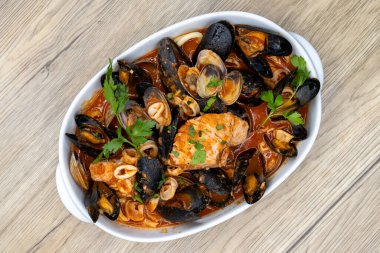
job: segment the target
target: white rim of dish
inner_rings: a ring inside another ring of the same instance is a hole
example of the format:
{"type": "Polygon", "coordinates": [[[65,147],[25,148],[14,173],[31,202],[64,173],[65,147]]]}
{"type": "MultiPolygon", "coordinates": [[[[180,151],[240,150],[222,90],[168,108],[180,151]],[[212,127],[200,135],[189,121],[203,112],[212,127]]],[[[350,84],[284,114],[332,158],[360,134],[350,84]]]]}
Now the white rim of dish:
{"type": "MultiPolygon", "coordinates": [[[[316,68],[308,53],[298,41],[284,29],[275,23],[261,16],[251,13],[236,11],[224,11],[222,12],[215,12],[193,17],[166,27],[138,42],[118,56],[113,59],[113,64],[125,55],[136,50],[139,46],[156,37],[163,38],[165,34],[197,21],[203,22],[209,19],[232,20],[235,16],[244,17],[250,19],[255,19],[274,27],[278,33],[285,35],[292,45],[296,44],[302,52],[302,55],[306,56],[306,62],[312,64],[310,71],[317,76],[316,68]]],[[[136,237],[125,234],[118,233],[111,229],[101,222],[94,223],[103,230],[119,238],[139,242],[154,242],[167,241],[181,238],[205,230],[223,222],[243,212],[251,206],[246,203],[242,203],[229,212],[218,217],[206,223],[199,223],[199,225],[181,233],[167,233],[165,237],[147,238],[136,237]]],[[[105,72],[107,66],[105,66],[94,76],[93,76],[75,97],[66,113],[60,130],[59,139],[59,165],[61,171],[68,168],[68,158],[64,157],[64,150],[63,150],[65,134],[65,129],[73,112],[75,105],[82,102],[81,98],[90,88],[90,84],[99,79],[99,75],[105,72]]],[[[315,131],[308,138],[310,141],[310,145],[306,146],[302,155],[296,158],[292,170],[287,170],[284,175],[275,182],[271,182],[263,197],[267,195],[287,178],[301,163],[309,152],[317,136],[320,126],[322,106],[321,103],[321,91],[316,98],[316,102],[320,109],[313,117],[316,121],[315,126],[315,131]]],[[[74,191],[69,185],[68,179],[63,172],[62,175],[63,183],[73,203],[78,210],[84,217],[89,217],[83,204],[83,200],[79,200],[74,191]]],[[[323,80],[320,80],[322,89],[323,80]]]]}

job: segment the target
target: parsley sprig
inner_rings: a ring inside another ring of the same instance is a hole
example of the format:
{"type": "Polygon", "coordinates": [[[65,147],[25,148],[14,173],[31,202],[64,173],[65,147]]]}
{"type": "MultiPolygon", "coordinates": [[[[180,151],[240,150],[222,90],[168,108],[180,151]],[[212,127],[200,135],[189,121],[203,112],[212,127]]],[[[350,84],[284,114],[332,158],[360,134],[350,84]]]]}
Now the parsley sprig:
{"type": "Polygon", "coordinates": [[[118,121],[118,126],[117,133],[118,137],[111,140],[103,146],[103,150],[101,154],[96,158],[94,162],[101,160],[104,156],[108,159],[111,153],[115,153],[121,148],[124,143],[127,143],[134,147],[141,156],[141,153],[138,146],[146,142],[148,140],[146,138],[152,135],[152,129],[155,125],[155,122],[151,120],[145,120],[137,119],[134,125],[130,127],[128,126],[124,128],[122,127],[123,125],[119,115],[124,109],[129,99],[128,87],[121,83],[117,84],[113,81],[112,74],[112,61],[113,60],[109,59],[109,64],[107,70],[106,76],[103,89],[105,98],[110,105],[118,121]],[[127,138],[122,135],[122,129],[126,132],[127,138]]]}
{"type": "Polygon", "coordinates": [[[310,73],[307,68],[305,59],[301,56],[293,55],[291,58],[291,62],[297,69],[295,74],[295,78],[293,79],[292,84],[295,89],[294,93],[294,95],[306,80],[309,77],[310,73]]]}
{"type": "Polygon", "coordinates": [[[260,124],[259,128],[261,128],[269,119],[270,118],[274,116],[283,116],[293,124],[296,125],[304,124],[304,122],[300,114],[296,111],[290,111],[280,112],[279,109],[283,104],[283,99],[282,95],[279,95],[275,97],[272,90],[262,91],[260,98],[264,101],[267,102],[267,106],[270,110],[269,114],[267,116],[264,121],[260,124]]]}
{"type": "Polygon", "coordinates": [[[212,106],[215,102],[216,102],[217,98],[216,96],[213,96],[209,98],[207,102],[205,107],[203,108],[203,112],[207,112],[212,106]]]}
{"type": "Polygon", "coordinates": [[[204,145],[203,145],[199,142],[202,140],[197,141],[191,140],[189,140],[189,143],[193,144],[196,149],[196,150],[190,162],[192,165],[204,163],[206,159],[206,152],[204,149],[204,145]]]}
{"type": "Polygon", "coordinates": [[[215,77],[214,76],[210,78],[209,82],[206,87],[209,88],[214,88],[222,85],[223,84],[223,80],[219,80],[215,77]]]}

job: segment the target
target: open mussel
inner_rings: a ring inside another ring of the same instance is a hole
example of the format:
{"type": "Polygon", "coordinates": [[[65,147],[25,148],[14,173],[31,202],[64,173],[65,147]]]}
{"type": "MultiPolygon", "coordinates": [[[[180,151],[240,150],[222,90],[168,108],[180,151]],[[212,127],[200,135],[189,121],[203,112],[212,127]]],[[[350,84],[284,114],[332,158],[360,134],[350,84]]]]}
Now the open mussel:
{"type": "Polygon", "coordinates": [[[132,63],[130,63],[124,60],[118,60],[119,68],[119,80],[123,83],[128,86],[132,81],[136,84],[143,82],[152,83],[152,80],[150,75],[144,70],[138,66],[132,63]]]}
{"type": "Polygon", "coordinates": [[[248,173],[243,177],[243,192],[245,199],[248,204],[252,204],[256,202],[261,199],[266,189],[266,181],[264,176],[263,173],[256,172],[250,173],[246,172],[248,173]]]}
{"type": "Polygon", "coordinates": [[[161,145],[159,145],[159,153],[162,160],[166,161],[168,158],[170,152],[171,152],[175,136],[177,132],[179,120],[179,111],[178,107],[173,107],[172,112],[171,110],[172,119],[171,123],[169,126],[165,126],[162,131],[161,134],[161,145]]]}
{"type": "Polygon", "coordinates": [[[250,159],[251,159],[256,152],[256,150],[255,148],[251,148],[249,149],[244,151],[238,154],[238,155],[235,160],[234,165],[234,170],[233,185],[236,186],[240,184],[241,183],[244,176],[246,174],[250,159]]]}
{"type": "Polygon", "coordinates": [[[194,64],[197,60],[197,58],[200,51],[206,49],[211,50],[220,56],[223,61],[226,60],[232,49],[234,44],[234,30],[233,26],[226,21],[219,21],[209,26],[206,31],[202,38],[202,39],[193,55],[192,60],[194,64]]]}
{"type": "Polygon", "coordinates": [[[108,218],[111,220],[116,220],[119,214],[120,210],[120,204],[117,196],[115,191],[107,186],[104,182],[94,182],[91,188],[87,191],[84,202],[89,214],[91,218],[94,223],[98,220],[99,214],[100,213],[104,214],[108,218]]]}
{"type": "Polygon", "coordinates": [[[164,84],[170,92],[174,94],[179,91],[180,93],[185,94],[186,92],[179,78],[178,73],[178,69],[181,65],[185,65],[190,66],[190,62],[178,46],[172,39],[168,38],[163,38],[159,43],[157,58],[159,65],[160,72],[161,78],[164,84]]]}
{"type": "Polygon", "coordinates": [[[78,138],[75,134],[72,134],[66,133],[66,135],[70,140],[76,147],[87,155],[91,156],[92,157],[96,157],[103,151],[99,148],[96,148],[89,144],[79,139],[78,138]]]}
{"type": "Polygon", "coordinates": [[[215,169],[201,170],[197,170],[193,171],[193,174],[198,180],[201,184],[205,185],[206,188],[211,201],[210,204],[211,205],[219,207],[223,207],[231,197],[232,186],[232,182],[230,180],[223,171],[219,168],[213,168],[215,169]]]}
{"type": "Polygon", "coordinates": [[[253,106],[256,106],[262,103],[262,100],[260,99],[261,91],[265,90],[267,88],[266,87],[263,80],[259,75],[250,73],[242,73],[243,79],[243,83],[241,91],[239,98],[239,101],[243,102],[245,104],[253,106]]]}
{"type": "Polygon", "coordinates": [[[159,203],[157,209],[161,216],[168,220],[172,222],[186,222],[193,221],[201,217],[197,214],[201,211],[206,208],[210,201],[206,190],[201,188],[201,186],[197,184],[193,184],[184,188],[179,191],[177,191],[173,198],[167,201],[163,201],[159,203]]]}
{"type": "Polygon", "coordinates": [[[91,177],[89,169],[87,168],[76,152],[72,152],[72,154],[70,160],[70,173],[72,176],[75,182],[83,189],[87,191],[90,187],[91,183],[91,177]]]}
{"type": "Polygon", "coordinates": [[[287,157],[293,157],[297,156],[297,149],[294,142],[295,142],[294,137],[293,135],[283,130],[282,130],[277,129],[273,130],[273,136],[272,140],[269,140],[269,136],[265,135],[265,139],[270,148],[274,151],[278,153],[287,157]]]}
{"type": "Polygon", "coordinates": [[[172,117],[170,112],[170,108],[168,103],[163,92],[158,89],[159,88],[153,87],[149,87],[145,92],[143,97],[144,101],[145,107],[150,118],[157,122],[159,125],[164,126],[168,126],[171,122],[172,117]]]}
{"type": "Polygon", "coordinates": [[[293,140],[298,141],[305,140],[307,138],[308,134],[306,128],[302,125],[301,124],[297,125],[292,124],[292,130],[293,140]]]}
{"type": "Polygon", "coordinates": [[[265,55],[276,56],[286,56],[292,54],[292,47],[289,41],[282,37],[278,35],[253,27],[245,25],[236,25],[235,28],[235,32],[236,48],[239,54],[243,59],[248,66],[262,76],[268,78],[272,78],[273,74],[268,62],[265,58],[265,55]]]}
{"type": "MultiPolygon", "coordinates": [[[[122,83],[120,79],[119,78],[119,72],[115,71],[113,71],[111,76],[115,84],[120,84],[122,83]]],[[[102,75],[100,81],[103,88],[104,84],[106,77],[106,73],[102,75]]]]}
{"type": "Polygon", "coordinates": [[[164,167],[160,161],[156,158],[141,157],[137,163],[137,167],[139,171],[136,175],[137,189],[140,189],[139,195],[144,202],[148,201],[158,190],[158,185],[161,179],[162,179],[162,175],[164,167]]]}

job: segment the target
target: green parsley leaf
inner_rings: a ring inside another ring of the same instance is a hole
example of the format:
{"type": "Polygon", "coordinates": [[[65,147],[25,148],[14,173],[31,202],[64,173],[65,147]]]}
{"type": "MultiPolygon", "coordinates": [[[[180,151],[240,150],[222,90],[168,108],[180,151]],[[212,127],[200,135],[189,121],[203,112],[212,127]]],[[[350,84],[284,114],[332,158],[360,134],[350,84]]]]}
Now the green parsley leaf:
{"type": "Polygon", "coordinates": [[[189,130],[189,134],[191,137],[195,137],[196,133],[193,125],[190,125],[189,130]]]}
{"type": "Polygon", "coordinates": [[[265,101],[263,102],[272,103],[274,101],[274,97],[273,92],[272,90],[265,90],[267,91],[262,91],[260,96],[261,100],[265,101]]]}
{"type": "Polygon", "coordinates": [[[188,106],[189,105],[192,104],[192,101],[190,100],[186,102],[188,106]]]}
{"type": "Polygon", "coordinates": [[[223,125],[217,124],[216,127],[217,130],[221,130],[225,127],[223,125]]]}
{"type": "Polygon", "coordinates": [[[158,192],[157,194],[156,192],[153,196],[153,198],[158,198],[159,196],[158,192]]]}
{"type": "Polygon", "coordinates": [[[158,186],[158,189],[161,189],[162,185],[165,183],[166,177],[165,179],[165,175],[166,174],[162,173],[161,177],[161,181],[160,179],[158,186]]]}
{"type": "Polygon", "coordinates": [[[205,107],[203,108],[203,112],[207,112],[212,106],[216,101],[217,100],[216,96],[212,96],[214,97],[210,97],[207,102],[205,107]]]}
{"type": "Polygon", "coordinates": [[[138,146],[146,142],[148,140],[145,138],[152,135],[152,129],[155,125],[155,122],[151,120],[141,120],[139,117],[133,126],[131,131],[131,129],[130,128],[126,128],[127,133],[131,140],[134,145],[138,146]]]}
{"type": "Polygon", "coordinates": [[[134,194],[133,199],[141,203],[141,204],[145,204],[144,203],[140,196],[139,195],[135,195],[134,194]]]}
{"type": "Polygon", "coordinates": [[[305,59],[301,56],[293,55],[291,58],[291,63],[296,67],[297,67],[295,78],[293,79],[292,84],[295,87],[295,91],[297,91],[302,84],[303,84],[308,77],[309,77],[310,73],[307,68],[305,59]]]}
{"type": "Polygon", "coordinates": [[[202,132],[204,131],[200,130],[198,132],[198,136],[201,137],[202,137],[202,132]]]}
{"type": "Polygon", "coordinates": [[[213,77],[215,76],[211,77],[209,82],[206,87],[209,88],[214,88],[222,85],[223,84],[223,80],[219,80],[215,77],[213,77]]]}
{"type": "Polygon", "coordinates": [[[142,192],[141,188],[139,187],[137,181],[135,181],[134,186],[135,190],[140,193],[142,192]]]}
{"type": "Polygon", "coordinates": [[[221,144],[223,144],[223,145],[227,143],[224,139],[223,141],[222,139],[221,144]]]}
{"type": "Polygon", "coordinates": [[[277,108],[283,104],[283,99],[282,95],[278,95],[275,100],[274,104],[276,108],[277,108]]]}
{"type": "Polygon", "coordinates": [[[179,154],[177,151],[173,150],[172,153],[176,158],[177,156],[178,158],[179,154]]]}
{"type": "Polygon", "coordinates": [[[294,125],[303,125],[304,123],[304,121],[302,117],[299,113],[295,111],[290,111],[292,112],[288,112],[282,115],[294,125]]]}
{"type": "Polygon", "coordinates": [[[125,140],[122,136],[121,138],[117,138],[113,139],[107,143],[103,146],[103,153],[104,155],[108,160],[110,153],[116,153],[122,146],[125,141],[125,140]]]}
{"type": "Polygon", "coordinates": [[[195,165],[193,164],[197,164],[204,163],[206,159],[206,151],[204,150],[197,150],[194,154],[190,162],[190,164],[195,165]]]}

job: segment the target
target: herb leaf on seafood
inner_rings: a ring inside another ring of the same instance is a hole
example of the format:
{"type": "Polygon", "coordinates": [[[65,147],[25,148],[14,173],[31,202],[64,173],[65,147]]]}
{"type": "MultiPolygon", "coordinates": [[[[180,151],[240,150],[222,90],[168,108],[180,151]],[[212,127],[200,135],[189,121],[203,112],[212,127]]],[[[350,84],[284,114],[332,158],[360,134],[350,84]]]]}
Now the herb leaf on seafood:
{"type": "Polygon", "coordinates": [[[301,85],[305,82],[308,77],[309,77],[310,73],[307,68],[305,59],[301,56],[293,55],[291,58],[291,62],[297,69],[295,77],[292,82],[292,84],[294,87],[296,92],[301,85]]]}
{"type": "Polygon", "coordinates": [[[213,96],[209,98],[206,105],[203,110],[203,112],[206,112],[210,109],[217,99],[216,96],[213,96]]]}
{"type": "Polygon", "coordinates": [[[211,78],[208,84],[207,83],[207,88],[214,88],[222,85],[223,84],[223,80],[219,80],[215,77],[214,76],[212,77],[211,78]]]}

